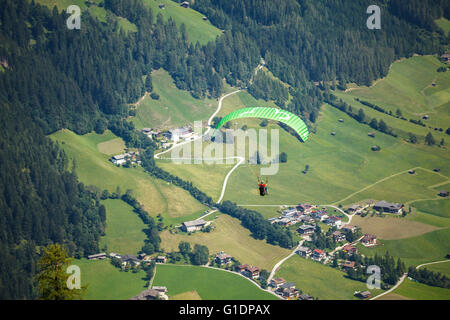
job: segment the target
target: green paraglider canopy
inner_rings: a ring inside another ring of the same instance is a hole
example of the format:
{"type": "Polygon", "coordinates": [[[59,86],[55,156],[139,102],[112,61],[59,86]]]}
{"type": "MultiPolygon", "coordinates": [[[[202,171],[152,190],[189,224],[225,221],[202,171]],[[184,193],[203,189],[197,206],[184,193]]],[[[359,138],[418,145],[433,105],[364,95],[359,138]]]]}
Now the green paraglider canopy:
{"type": "Polygon", "coordinates": [[[227,122],[234,119],[245,118],[261,118],[273,120],[281,122],[287,125],[296,131],[296,132],[304,142],[308,139],[309,135],[308,129],[304,122],[297,116],[292,113],[285,110],[275,108],[267,107],[250,107],[236,110],[226,115],[218,124],[214,132],[214,133],[222,126],[227,122]]]}

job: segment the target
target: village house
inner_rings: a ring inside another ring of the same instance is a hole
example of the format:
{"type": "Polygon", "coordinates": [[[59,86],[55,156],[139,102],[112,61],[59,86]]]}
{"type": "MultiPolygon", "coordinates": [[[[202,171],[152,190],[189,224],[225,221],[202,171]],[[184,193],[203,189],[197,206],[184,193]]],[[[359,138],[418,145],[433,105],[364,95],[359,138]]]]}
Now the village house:
{"type": "Polygon", "coordinates": [[[361,209],[361,206],[356,204],[355,204],[351,206],[346,210],[350,213],[352,213],[356,212],[361,209]]]}
{"type": "Polygon", "coordinates": [[[309,204],[299,204],[296,206],[296,210],[304,214],[310,214],[313,208],[313,206],[309,204]]]}
{"type": "Polygon", "coordinates": [[[109,254],[110,258],[116,258],[121,259],[121,255],[113,252],[112,252],[109,254]]]}
{"type": "Polygon", "coordinates": [[[137,295],[131,298],[130,300],[168,300],[168,296],[164,293],[161,292],[157,290],[152,289],[148,289],[143,291],[137,295]]]}
{"type": "Polygon", "coordinates": [[[282,212],[282,216],[285,217],[290,217],[294,216],[297,212],[297,210],[295,209],[289,208],[291,209],[283,210],[282,212]]]}
{"type": "Polygon", "coordinates": [[[102,253],[91,255],[88,256],[88,259],[91,260],[102,260],[106,258],[106,254],[107,253],[103,252],[102,253]]]}
{"type": "Polygon", "coordinates": [[[361,292],[355,292],[354,296],[361,298],[361,299],[365,299],[370,298],[371,294],[371,292],[369,291],[365,291],[361,292]]]}
{"type": "Polygon", "coordinates": [[[309,257],[312,251],[312,249],[308,247],[302,246],[298,247],[298,248],[296,252],[297,254],[303,257],[309,257]]]}
{"type": "Polygon", "coordinates": [[[158,263],[166,263],[167,259],[165,256],[158,256],[155,258],[155,262],[158,263]]]}
{"type": "Polygon", "coordinates": [[[346,235],[339,231],[334,231],[332,234],[332,238],[337,242],[345,241],[346,239],[346,235]]]}
{"type": "Polygon", "coordinates": [[[181,3],[180,6],[185,7],[183,8],[188,8],[189,6],[189,2],[187,1],[185,1],[181,3]]]}
{"type": "Polygon", "coordinates": [[[206,227],[209,223],[202,219],[198,219],[198,220],[183,222],[182,225],[182,229],[187,232],[191,232],[201,230],[205,225],[206,227]]]}
{"type": "Polygon", "coordinates": [[[171,130],[164,134],[164,136],[176,143],[180,140],[184,140],[192,137],[194,134],[193,130],[189,127],[180,127],[182,128],[178,128],[171,130]]]}
{"type": "Polygon", "coordinates": [[[312,217],[308,215],[302,215],[298,217],[297,220],[304,223],[314,223],[315,221],[316,220],[312,217]]]}
{"type": "Polygon", "coordinates": [[[310,216],[315,219],[321,221],[323,221],[329,218],[327,212],[323,211],[318,211],[311,213],[311,215],[310,216]]]}
{"type": "Polygon", "coordinates": [[[343,267],[344,271],[348,271],[348,270],[356,268],[355,267],[355,262],[353,261],[345,261],[343,265],[342,264],[342,269],[343,267]]]}
{"type": "Polygon", "coordinates": [[[130,264],[138,265],[136,266],[140,265],[140,261],[136,256],[127,254],[128,255],[124,255],[121,259],[122,262],[122,266],[127,266],[125,265],[132,263],[130,264]]]}
{"type": "Polygon", "coordinates": [[[298,297],[300,293],[298,289],[296,289],[295,284],[294,282],[288,282],[290,283],[285,283],[280,286],[277,290],[276,292],[280,295],[288,299],[298,298],[296,297],[298,297]]]}
{"type": "Polygon", "coordinates": [[[314,233],[315,227],[316,226],[308,225],[301,225],[297,230],[298,233],[302,235],[309,235],[314,233]]]}
{"type": "Polygon", "coordinates": [[[256,279],[259,277],[260,271],[259,267],[250,266],[247,264],[242,265],[238,266],[240,273],[249,278],[256,279]]]}
{"type": "Polygon", "coordinates": [[[371,246],[376,245],[377,241],[376,236],[371,234],[365,234],[361,240],[361,243],[365,246],[371,246]]]}
{"type": "Polygon", "coordinates": [[[307,294],[302,294],[299,296],[299,300],[313,300],[313,297],[307,294]]]}
{"type": "Polygon", "coordinates": [[[376,203],[375,202],[374,209],[380,212],[386,212],[391,213],[398,214],[402,212],[403,205],[398,203],[390,203],[383,200],[376,203]]]}
{"type": "Polygon", "coordinates": [[[164,293],[167,293],[168,289],[167,291],[167,287],[163,286],[154,286],[150,289],[166,294],[164,293]]]}
{"type": "Polygon", "coordinates": [[[312,259],[320,262],[326,258],[326,254],[323,250],[315,249],[312,252],[311,257],[312,259]]]}
{"type": "Polygon", "coordinates": [[[357,249],[355,246],[348,244],[343,247],[343,251],[350,255],[357,253],[358,250],[357,249]]]}
{"type": "Polygon", "coordinates": [[[353,233],[355,233],[356,232],[358,228],[355,226],[349,225],[345,225],[343,226],[342,226],[341,230],[345,231],[349,231],[353,233]]]}
{"type": "Polygon", "coordinates": [[[270,286],[277,289],[282,285],[286,283],[286,280],[282,278],[273,278],[270,283],[270,286]]]}
{"type": "Polygon", "coordinates": [[[227,254],[223,252],[220,252],[220,253],[216,255],[215,261],[219,264],[221,265],[225,265],[228,264],[232,262],[232,256],[227,254]]]}
{"type": "Polygon", "coordinates": [[[126,163],[125,154],[121,154],[119,155],[113,156],[111,159],[112,163],[116,165],[121,165],[125,163],[126,163]]]}
{"type": "Polygon", "coordinates": [[[442,197],[448,197],[449,195],[449,191],[440,191],[438,195],[442,197]]]}
{"type": "Polygon", "coordinates": [[[342,226],[342,222],[341,220],[342,218],[336,216],[332,216],[324,220],[324,224],[325,223],[333,227],[341,228],[340,227],[342,226]]]}
{"type": "Polygon", "coordinates": [[[450,62],[450,53],[443,53],[445,54],[441,55],[441,57],[440,57],[442,62],[450,62]]]}

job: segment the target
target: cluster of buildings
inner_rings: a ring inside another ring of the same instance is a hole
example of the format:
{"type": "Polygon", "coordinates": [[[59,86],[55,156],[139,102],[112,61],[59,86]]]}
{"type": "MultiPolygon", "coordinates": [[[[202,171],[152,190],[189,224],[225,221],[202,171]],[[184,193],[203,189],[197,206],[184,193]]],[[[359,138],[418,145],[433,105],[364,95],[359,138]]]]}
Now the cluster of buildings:
{"type": "Polygon", "coordinates": [[[211,224],[211,221],[206,221],[202,219],[198,219],[196,220],[183,222],[181,225],[181,229],[186,232],[192,232],[199,231],[211,224]]]}
{"type": "Polygon", "coordinates": [[[131,300],[169,300],[168,296],[167,295],[167,288],[164,286],[155,286],[150,289],[145,290],[130,299],[131,300]]]}
{"type": "Polygon", "coordinates": [[[124,164],[129,160],[132,164],[141,164],[141,162],[142,161],[138,160],[139,152],[137,151],[131,151],[124,154],[115,155],[110,159],[112,163],[118,166],[120,166],[124,164]]]}
{"type": "Polygon", "coordinates": [[[361,214],[363,210],[364,210],[369,207],[373,207],[373,209],[379,212],[385,213],[400,214],[403,212],[404,206],[403,204],[397,203],[391,203],[384,200],[383,200],[376,202],[372,200],[367,202],[363,204],[354,204],[346,209],[348,213],[353,214],[361,214]]]}
{"type": "MultiPolygon", "coordinates": [[[[325,208],[319,208],[315,206],[308,204],[300,204],[293,208],[289,208],[282,211],[282,216],[275,218],[270,218],[269,220],[272,224],[275,223],[281,224],[287,227],[299,223],[314,224],[315,222],[320,221],[330,225],[339,228],[342,226],[342,218],[334,215],[330,216],[325,208]]],[[[302,234],[306,235],[314,232],[315,226],[311,225],[310,226],[300,227],[298,231],[302,234]]]]}
{"type": "Polygon", "coordinates": [[[274,292],[288,300],[298,298],[298,300],[313,300],[313,297],[307,294],[300,294],[300,290],[297,289],[294,282],[286,282],[286,280],[282,278],[273,278],[269,284],[274,292]]]}
{"type": "Polygon", "coordinates": [[[154,260],[156,263],[166,263],[167,259],[165,256],[161,256],[153,257],[144,253],[138,255],[138,256],[129,254],[123,255],[111,252],[109,255],[104,252],[88,256],[88,260],[103,260],[107,258],[115,258],[120,260],[122,268],[125,268],[127,265],[138,266],[142,263],[149,263],[154,260]]]}

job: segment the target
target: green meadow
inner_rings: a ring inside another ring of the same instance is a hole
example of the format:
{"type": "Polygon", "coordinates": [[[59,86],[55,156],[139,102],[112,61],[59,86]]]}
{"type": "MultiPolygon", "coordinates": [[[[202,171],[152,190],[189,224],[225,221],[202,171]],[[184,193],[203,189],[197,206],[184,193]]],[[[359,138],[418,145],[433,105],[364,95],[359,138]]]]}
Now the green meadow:
{"type": "Polygon", "coordinates": [[[444,33],[448,35],[450,31],[450,21],[445,18],[446,17],[442,17],[439,19],[435,20],[435,22],[444,32],[444,33]]]}
{"type": "Polygon", "coordinates": [[[363,246],[359,244],[358,246],[360,253],[368,256],[372,256],[376,254],[381,255],[388,251],[390,255],[400,258],[407,265],[411,265],[416,266],[423,263],[444,260],[450,249],[450,228],[446,228],[426,233],[422,235],[404,239],[392,240],[387,240],[379,239],[381,245],[369,248],[363,246]]]}
{"type": "MultiPolygon", "coordinates": [[[[346,273],[336,269],[308,259],[295,255],[289,259],[284,263],[276,274],[277,277],[281,277],[289,281],[294,282],[297,288],[310,295],[321,300],[340,300],[359,299],[353,296],[355,291],[363,291],[367,290],[366,283],[353,280],[345,277],[346,273]]],[[[383,291],[379,289],[370,290],[373,297],[383,291]]]]}
{"type": "Polygon", "coordinates": [[[137,128],[149,127],[166,128],[189,124],[197,120],[207,120],[217,107],[217,100],[205,98],[201,100],[193,98],[189,92],[184,90],[180,90],[176,87],[172,78],[165,70],[160,69],[152,72],[153,92],[157,93],[160,97],[157,101],[148,96],[140,103],[136,110],[136,116],[131,119],[137,128]]]}
{"type": "Polygon", "coordinates": [[[114,252],[122,255],[129,254],[137,254],[144,244],[146,237],[145,233],[143,231],[146,227],[137,214],[133,212],[133,208],[123,201],[118,199],[108,199],[101,202],[106,207],[106,229],[105,234],[100,243],[100,247],[106,246],[108,252],[114,252]]]}
{"type": "Polygon", "coordinates": [[[126,19],[115,15],[111,12],[107,12],[103,6],[98,5],[104,1],[100,0],[91,0],[92,4],[88,6],[87,1],[81,0],[36,0],[36,3],[47,6],[51,9],[55,6],[61,11],[66,11],[70,5],[76,5],[80,7],[81,11],[88,11],[92,16],[97,18],[99,21],[107,23],[108,17],[118,22],[119,27],[126,32],[137,32],[137,26],[126,19]]]}
{"type": "Polygon", "coordinates": [[[101,260],[93,260],[81,259],[79,260],[74,260],[72,264],[79,266],[81,271],[81,285],[84,286],[88,285],[87,293],[85,297],[86,300],[126,300],[136,295],[146,289],[145,271],[141,271],[137,273],[127,272],[121,271],[112,265],[111,264],[109,259],[101,260]]]}
{"type": "Polygon", "coordinates": [[[101,135],[95,133],[91,133],[83,135],[77,135],[69,130],[63,129],[49,136],[54,140],[57,141],[66,152],[70,159],[75,159],[76,171],[80,180],[87,185],[94,185],[101,189],[107,189],[113,193],[119,186],[122,193],[129,189],[132,190],[134,195],[149,213],[150,215],[155,216],[159,213],[163,214],[165,224],[168,225],[191,219],[196,218],[207,208],[189,195],[189,193],[183,189],[175,186],[159,179],[154,178],[144,171],[142,167],[130,168],[117,167],[109,161],[111,156],[100,152],[98,145],[103,146],[105,142],[116,141],[118,137],[108,131],[101,135]]]}
{"type": "Polygon", "coordinates": [[[170,265],[157,265],[156,272],[152,285],[155,286],[167,286],[169,297],[187,292],[196,291],[203,300],[276,300],[277,298],[273,295],[263,291],[249,281],[242,277],[233,273],[196,266],[170,265]]]}
{"type": "Polygon", "coordinates": [[[406,279],[405,279],[403,283],[396,289],[391,293],[396,294],[409,299],[422,300],[450,300],[450,289],[435,287],[427,285],[406,279]]]}
{"type": "Polygon", "coordinates": [[[178,27],[184,23],[186,27],[186,29],[189,39],[189,41],[195,44],[198,40],[203,45],[210,41],[214,41],[216,37],[222,34],[221,31],[214,26],[208,21],[204,21],[202,14],[190,8],[182,8],[179,3],[169,0],[143,0],[144,4],[151,8],[154,15],[161,13],[165,21],[170,17],[174,20],[178,27]],[[165,4],[165,9],[159,9],[159,4],[165,4]]]}
{"type": "Polygon", "coordinates": [[[412,204],[414,207],[422,212],[433,215],[446,218],[450,218],[450,199],[440,199],[438,200],[431,200],[419,201],[415,202],[412,204]]]}
{"type": "Polygon", "coordinates": [[[376,81],[372,87],[354,87],[344,92],[334,92],[337,96],[351,105],[355,111],[361,107],[369,118],[383,119],[387,125],[394,128],[405,139],[410,131],[422,139],[428,132],[432,132],[436,139],[446,138],[445,132],[450,122],[450,72],[437,72],[438,68],[445,65],[436,56],[415,56],[393,63],[386,78],[376,81]],[[425,115],[429,116],[429,120],[422,120],[427,126],[423,127],[379,112],[357,102],[355,98],[370,102],[382,107],[395,115],[396,110],[400,109],[405,118],[419,120],[425,115]],[[444,132],[434,131],[434,127],[443,128],[444,132]]]}
{"type": "Polygon", "coordinates": [[[421,267],[421,269],[426,269],[433,272],[440,273],[448,277],[450,277],[450,260],[446,260],[444,261],[445,262],[428,265],[421,267]]]}

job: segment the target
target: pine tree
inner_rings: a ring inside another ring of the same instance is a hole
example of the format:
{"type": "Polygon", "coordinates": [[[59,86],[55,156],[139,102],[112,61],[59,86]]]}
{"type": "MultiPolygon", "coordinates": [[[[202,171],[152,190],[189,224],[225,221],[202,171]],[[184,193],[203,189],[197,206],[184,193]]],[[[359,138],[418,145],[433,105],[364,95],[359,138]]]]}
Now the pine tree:
{"type": "Polygon", "coordinates": [[[67,268],[70,264],[72,260],[68,255],[66,249],[58,244],[54,244],[42,248],[43,254],[41,258],[38,262],[39,273],[38,273],[36,278],[39,284],[40,295],[40,299],[45,300],[68,300],[81,299],[86,292],[87,288],[85,286],[81,289],[68,289],[67,281],[70,275],[65,272],[67,268]]]}
{"type": "Polygon", "coordinates": [[[434,138],[432,134],[430,132],[426,135],[425,139],[425,143],[430,146],[434,145],[436,143],[434,138]]]}

